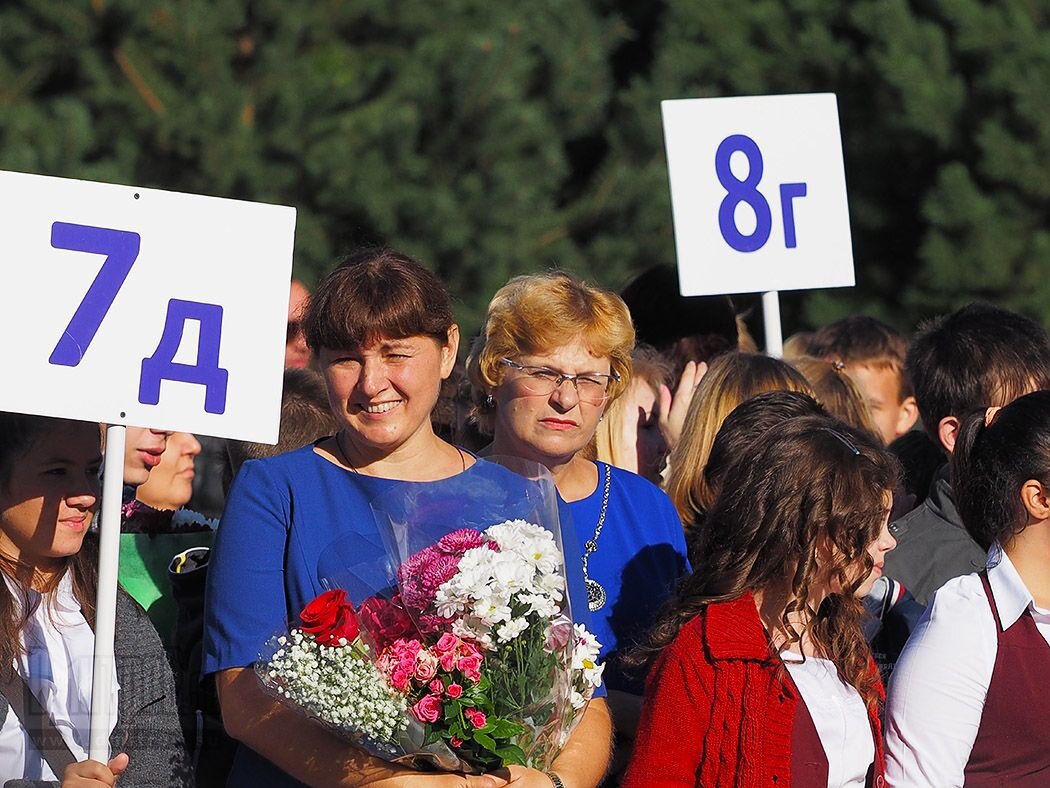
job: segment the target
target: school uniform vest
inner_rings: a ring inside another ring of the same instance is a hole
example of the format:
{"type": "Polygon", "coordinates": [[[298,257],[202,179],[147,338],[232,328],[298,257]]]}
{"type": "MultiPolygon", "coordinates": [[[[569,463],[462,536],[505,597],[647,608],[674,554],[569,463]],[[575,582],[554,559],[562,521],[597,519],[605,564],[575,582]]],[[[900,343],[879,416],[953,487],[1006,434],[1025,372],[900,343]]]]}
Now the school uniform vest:
{"type": "Polygon", "coordinates": [[[1034,620],[1027,610],[1009,628],[1004,630],[986,572],[982,571],[980,576],[996,625],[998,649],[978,732],[965,771],[965,785],[969,788],[1008,786],[1012,788],[1044,788],[1050,784],[1050,707],[1044,701],[1050,669],[1050,645],[1041,635],[1034,620]]]}
{"type": "Polygon", "coordinates": [[[810,713],[799,692],[799,700],[794,717],[792,735],[791,788],[827,788],[829,767],[827,757],[810,713]]]}

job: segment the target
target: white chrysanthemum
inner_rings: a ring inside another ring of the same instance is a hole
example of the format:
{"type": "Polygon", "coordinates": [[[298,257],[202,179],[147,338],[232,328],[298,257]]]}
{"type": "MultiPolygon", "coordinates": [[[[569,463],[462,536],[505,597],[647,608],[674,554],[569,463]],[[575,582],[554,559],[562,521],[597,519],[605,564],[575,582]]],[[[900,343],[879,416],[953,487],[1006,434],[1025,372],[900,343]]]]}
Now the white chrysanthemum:
{"type": "Polygon", "coordinates": [[[496,632],[498,641],[502,643],[508,642],[518,637],[529,625],[527,619],[521,617],[514,618],[497,628],[496,632]]]}

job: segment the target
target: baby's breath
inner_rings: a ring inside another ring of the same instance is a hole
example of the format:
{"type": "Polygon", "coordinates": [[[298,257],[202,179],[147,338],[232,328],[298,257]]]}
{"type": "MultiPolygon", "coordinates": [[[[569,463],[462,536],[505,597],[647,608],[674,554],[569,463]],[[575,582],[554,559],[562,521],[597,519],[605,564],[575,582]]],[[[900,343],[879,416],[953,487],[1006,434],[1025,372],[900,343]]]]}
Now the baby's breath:
{"type": "Polygon", "coordinates": [[[390,687],[371,659],[364,658],[351,647],[334,648],[320,645],[296,628],[289,635],[278,639],[278,647],[273,656],[261,669],[264,680],[279,694],[327,724],[365,735],[378,745],[391,744],[406,726],[407,699],[390,687]]]}

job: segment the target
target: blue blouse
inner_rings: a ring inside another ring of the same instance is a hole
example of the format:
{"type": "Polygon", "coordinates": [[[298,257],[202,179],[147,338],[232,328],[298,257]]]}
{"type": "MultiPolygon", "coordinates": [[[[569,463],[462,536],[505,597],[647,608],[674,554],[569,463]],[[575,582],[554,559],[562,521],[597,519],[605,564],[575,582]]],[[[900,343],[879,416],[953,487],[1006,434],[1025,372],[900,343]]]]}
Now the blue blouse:
{"type": "Polygon", "coordinates": [[[683,529],[673,503],[658,487],[639,475],[597,461],[599,481],[596,490],[585,498],[561,506],[569,515],[560,517],[563,523],[571,517],[579,542],[579,554],[582,560],[586,541],[593,537],[601,511],[606,468],[611,468],[611,483],[605,522],[597,541],[597,548],[589,557],[588,576],[604,588],[608,600],[601,609],[591,613],[592,631],[602,645],[600,657],[607,662],[603,680],[607,687],[641,694],[643,677],[622,676],[617,667],[617,654],[635,644],[653,623],[660,608],[673,594],[680,579],[690,572],[683,529]]]}
{"type": "MultiPolygon", "coordinates": [[[[371,503],[376,500],[416,499],[435,488],[429,483],[383,479],[354,473],[328,461],[309,446],[271,458],[245,463],[231,489],[215,540],[210,564],[205,608],[203,674],[252,665],[270,637],[284,630],[306,604],[327,588],[322,579],[347,589],[354,602],[385,588],[391,575],[383,529],[378,526],[371,503]]],[[[469,516],[480,517],[485,525],[517,517],[528,519],[533,506],[522,492],[521,477],[495,464],[480,460],[456,477],[465,496],[443,510],[459,524],[469,524],[469,516]]],[[[228,785],[235,786],[291,786],[300,784],[246,746],[239,748],[228,785]]],[[[577,540],[569,517],[562,524],[570,602],[574,620],[591,628],[580,564],[572,558],[577,540]]]]}

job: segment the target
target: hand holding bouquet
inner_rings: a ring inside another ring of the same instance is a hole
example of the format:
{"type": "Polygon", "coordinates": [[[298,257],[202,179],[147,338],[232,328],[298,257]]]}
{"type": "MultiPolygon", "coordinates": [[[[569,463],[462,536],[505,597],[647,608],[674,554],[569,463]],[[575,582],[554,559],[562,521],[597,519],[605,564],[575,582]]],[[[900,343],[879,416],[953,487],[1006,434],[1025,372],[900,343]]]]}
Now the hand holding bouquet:
{"type": "Polygon", "coordinates": [[[468,528],[455,529],[405,559],[396,570],[396,589],[389,599],[375,594],[355,607],[341,588],[322,593],[301,612],[301,624],[275,640],[271,655],[256,667],[265,684],[282,697],[376,755],[390,761],[432,765],[442,769],[481,772],[512,764],[548,769],[601,679],[602,667],[596,664],[597,641],[568,617],[562,554],[551,532],[522,519],[492,525],[483,532],[468,528]]]}

